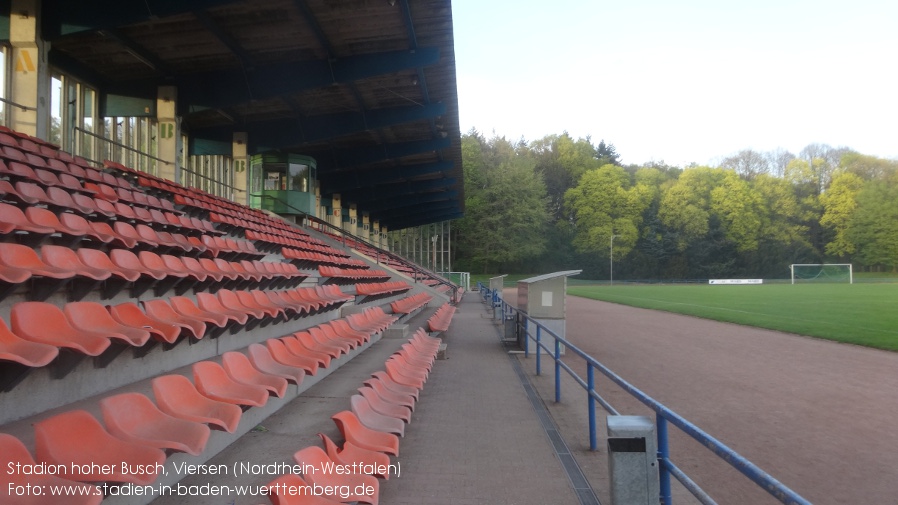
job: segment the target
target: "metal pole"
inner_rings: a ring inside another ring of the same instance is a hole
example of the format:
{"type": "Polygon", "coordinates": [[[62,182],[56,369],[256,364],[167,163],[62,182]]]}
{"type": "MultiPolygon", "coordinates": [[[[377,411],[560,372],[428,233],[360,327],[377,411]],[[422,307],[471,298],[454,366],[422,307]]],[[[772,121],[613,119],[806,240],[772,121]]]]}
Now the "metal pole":
{"type": "Polygon", "coordinates": [[[596,416],[595,400],[592,394],[595,389],[595,382],[594,369],[591,364],[587,363],[588,399],[588,405],[590,440],[590,449],[594,452],[597,448],[597,439],[596,416]]]}
{"type": "Polygon", "coordinates": [[[619,235],[616,235],[612,234],[611,236],[610,243],[610,255],[609,253],[610,261],[610,286],[613,286],[613,242],[614,238],[619,235]]]}
{"type": "MultiPolygon", "coordinates": [[[[524,342],[524,346],[525,358],[529,358],[529,334],[528,321],[525,317],[523,321],[524,342]]],[[[537,326],[537,332],[540,330],[537,326]]],[[[517,328],[517,320],[516,322],[516,330],[517,328]]],[[[516,319],[520,317],[519,314],[516,319]]],[[[538,351],[538,344],[537,346],[537,353],[538,351]]]]}
{"type": "Polygon", "coordinates": [[[536,374],[537,376],[541,375],[541,327],[537,324],[536,333],[536,374]]]}
{"type": "MultiPolygon", "coordinates": [[[[657,439],[658,445],[658,458],[666,463],[669,459],[669,450],[667,420],[660,414],[656,414],[657,439]]],[[[659,464],[660,503],[663,505],[672,505],[670,473],[665,464],[659,464]]]]}
{"type": "Polygon", "coordinates": [[[555,348],[554,346],[555,364],[555,403],[560,402],[561,397],[560,380],[560,372],[561,368],[560,361],[560,341],[556,336],[554,339],[555,348]]]}

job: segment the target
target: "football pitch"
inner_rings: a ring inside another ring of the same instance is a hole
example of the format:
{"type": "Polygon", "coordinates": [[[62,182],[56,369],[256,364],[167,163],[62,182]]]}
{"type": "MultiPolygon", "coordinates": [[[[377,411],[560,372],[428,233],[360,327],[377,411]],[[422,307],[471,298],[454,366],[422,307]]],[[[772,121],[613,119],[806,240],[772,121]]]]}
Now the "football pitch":
{"type": "Polygon", "coordinates": [[[568,286],[568,294],[599,300],[788,332],[888,350],[898,351],[898,284],[770,284],[766,285],[673,285],[568,286]]]}

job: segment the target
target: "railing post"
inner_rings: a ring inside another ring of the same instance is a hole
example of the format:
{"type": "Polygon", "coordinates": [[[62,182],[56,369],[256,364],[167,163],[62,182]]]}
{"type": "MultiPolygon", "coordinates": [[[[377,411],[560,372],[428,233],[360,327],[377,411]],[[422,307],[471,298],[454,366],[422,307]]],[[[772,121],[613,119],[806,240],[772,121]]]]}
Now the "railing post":
{"type": "Polygon", "coordinates": [[[672,505],[670,474],[666,466],[667,461],[669,461],[669,451],[667,421],[661,414],[656,414],[657,441],[658,445],[660,501],[661,505],[672,505]]]}
{"type": "Polygon", "coordinates": [[[561,368],[560,361],[560,341],[556,336],[554,339],[554,343],[555,377],[555,403],[560,402],[561,397],[560,380],[560,372],[561,368]]]}
{"type": "MultiPolygon", "coordinates": [[[[529,322],[527,318],[523,318],[523,326],[524,348],[525,358],[529,358],[529,333],[528,322],[529,322]]],[[[515,324],[516,330],[518,327],[517,320],[521,317],[518,315],[514,318],[516,319],[515,324]]],[[[538,332],[538,326],[537,329],[538,332]]]]}
{"type": "Polygon", "coordinates": [[[594,452],[597,448],[597,437],[595,400],[592,394],[595,389],[595,383],[594,368],[591,363],[587,362],[588,402],[590,449],[594,452]]]}
{"type": "Polygon", "coordinates": [[[541,375],[541,326],[537,325],[536,332],[536,374],[537,376],[541,375]]]}

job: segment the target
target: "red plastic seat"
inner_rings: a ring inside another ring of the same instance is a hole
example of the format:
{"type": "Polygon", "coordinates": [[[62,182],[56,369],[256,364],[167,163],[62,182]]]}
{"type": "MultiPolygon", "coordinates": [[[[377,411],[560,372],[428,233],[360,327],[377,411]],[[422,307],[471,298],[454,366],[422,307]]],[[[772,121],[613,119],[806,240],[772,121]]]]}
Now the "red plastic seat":
{"type": "Polygon", "coordinates": [[[407,423],[411,421],[411,415],[412,411],[409,407],[396,403],[391,402],[385,398],[380,396],[373,388],[367,387],[362,387],[357,390],[374,411],[382,415],[401,420],[407,423]]]}
{"type": "Polygon", "coordinates": [[[127,326],[115,320],[102,304],[94,302],[74,302],[65,304],[63,312],[73,327],[79,330],[95,332],[104,335],[108,338],[117,339],[135,347],[142,347],[151,337],[150,332],[142,328],[127,326]]]}
{"type": "Polygon", "coordinates": [[[209,323],[221,328],[227,327],[229,319],[227,315],[200,309],[191,299],[181,296],[177,296],[169,299],[170,306],[177,312],[185,316],[209,323]]]}
{"type": "Polygon", "coordinates": [[[232,351],[226,352],[222,355],[222,361],[223,367],[230,377],[241,384],[253,385],[260,386],[279,397],[283,397],[285,393],[288,384],[285,378],[261,372],[255,368],[247,356],[241,353],[232,351]]]}
{"type": "Polygon", "coordinates": [[[401,437],[404,436],[405,422],[401,419],[382,414],[378,412],[373,408],[365,397],[361,395],[352,395],[350,398],[351,410],[362,423],[365,426],[374,430],[386,433],[391,433],[401,437]]]}
{"type": "Polygon", "coordinates": [[[14,305],[10,313],[10,321],[13,333],[27,340],[34,342],[72,349],[91,356],[97,356],[103,353],[110,345],[108,337],[101,333],[74,328],[59,308],[53,304],[41,302],[21,302],[14,305]]]}
{"type": "Polygon", "coordinates": [[[368,388],[374,390],[377,395],[384,400],[393,404],[408,408],[412,413],[415,407],[416,397],[395,391],[387,387],[385,383],[380,380],[375,378],[364,380],[363,384],[368,388]]]}
{"type": "Polygon", "coordinates": [[[316,375],[320,363],[315,359],[307,356],[295,355],[289,350],[281,340],[274,338],[266,340],[266,345],[275,361],[282,364],[303,369],[309,375],[316,375]]]}
{"type": "Polygon", "coordinates": [[[382,452],[373,451],[359,447],[345,440],[342,448],[339,448],[333,440],[323,433],[318,432],[318,435],[321,439],[325,447],[325,451],[330,459],[339,464],[346,465],[351,465],[355,464],[374,469],[375,473],[368,474],[388,480],[389,478],[390,457],[382,452]],[[380,473],[376,472],[377,469],[387,469],[387,471],[380,473]]]}
{"type": "Polygon", "coordinates": [[[250,315],[256,319],[261,320],[266,317],[266,313],[260,306],[248,306],[243,303],[235,292],[228,290],[220,290],[216,293],[223,307],[233,310],[243,312],[250,315]]]}
{"type": "Polygon", "coordinates": [[[74,473],[69,475],[74,480],[85,482],[119,482],[146,485],[151,484],[157,479],[157,472],[149,473],[147,469],[159,469],[158,473],[162,473],[166,457],[164,452],[150,446],[123,441],[109,434],[92,415],[83,410],[73,410],[52,417],[34,424],[36,455],[36,459],[49,464],[62,465],[70,468],[74,465],[87,470],[83,473],[74,473]],[[123,463],[134,470],[131,472],[122,472],[123,463]],[[110,472],[99,473],[99,468],[108,468],[110,472]]]}
{"type": "Polygon", "coordinates": [[[212,294],[202,292],[196,293],[198,307],[202,310],[223,315],[232,321],[242,326],[247,324],[249,317],[246,312],[228,308],[223,305],[218,297],[212,294]]]}
{"type": "Polygon", "coordinates": [[[333,415],[332,418],[343,436],[343,438],[357,446],[374,451],[382,452],[394,456],[398,456],[399,452],[399,439],[396,435],[373,430],[364,426],[358,418],[350,411],[342,411],[333,415]]]}
{"type": "Polygon", "coordinates": [[[194,383],[199,392],[210,399],[238,405],[261,407],[266,404],[269,394],[267,389],[261,386],[244,384],[237,382],[230,377],[221,365],[208,361],[202,361],[193,364],[194,383]]]}
{"type": "Polygon", "coordinates": [[[80,276],[100,281],[107,279],[112,275],[111,272],[101,267],[88,265],[80,259],[77,253],[70,248],[61,246],[49,245],[45,245],[41,247],[41,259],[49,266],[57,268],[63,271],[71,271],[80,276]]]}
{"type": "Polygon", "coordinates": [[[65,500],[66,505],[98,505],[103,499],[103,493],[94,486],[62,478],[54,475],[30,474],[8,470],[18,464],[28,468],[37,468],[37,463],[22,442],[18,439],[8,434],[0,433],[0,465],[5,470],[0,473],[1,495],[6,498],[11,505],[55,505],[61,503],[61,498],[50,494],[49,489],[54,486],[70,488],[73,492],[65,500]],[[7,494],[10,487],[25,486],[29,485],[45,492],[42,496],[34,494],[12,497],[7,494]]]}
{"type": "Polygon", "coordinates": [[[47,365],[55,359],[58,355],[58,349],[51,345],[30,341],[23,339],[11,332],[4,321],[0,318],[0,360],[11,361],[16,362],[29,367],[39,367],[47,365]]]}
{"type": "Polygon", "coordinates": [[[385,371],[380,370],[371,374],[373,378],[377,379],[387,388],[395,392],[413,397],[417,401],[419,397],[419,393],[420,389],[418,388],[397,382],[385,371]]]}
{"type": "Polygon", "coordinates": [[[297,385],[301,384],[305,375],[305,370],[301,368],[287,365],[277,362],[273,357],[267,347],[257,343],[249,344],[248,350],[249,360],[256,369],[263,373],[283,378],[292,382],[297,385]]]}
{"type": "Polygon", "coordinates": [[[180,375],[166,375],[152,379],[152,385],[156,401],[160,410],[172,416],[190,421],[206,423],[233,434],[237,428],[243,411],[239,406],[229,403],[214,400],[200,394],[188,378],[180,375]]]}
{"type": "MultiPolygon", "coordinates": [[[[333,357],[323,349],[314,349],[307,346],[300,340],[294,335],[283,337],[280,339],[293,354],[300,356],[306,356],[318,360],[320,367],[324,368],[328,367],[333,357]]],[[[339,355],[339,350],[336,350],[336,354],[339,355]]]]}
{"type": "Polygon", "coordinates": [[[173,325],[161,320],[152,317],[143,312],[134,302],[124,302],[117,305],[106,307],[109,312],[115,321],[127,326],[144,329],[154,335],[156,339],[172,344],[176,342],[182,331],[182,327],[173,325]]]}
{"type": "Polygon", "coordinates": [[[183,328],[185,330],[196,339],[202,339],[206,332],[206,325],[203,321],[190,317],[185,316],[177,312],[164,300],[149,300],[141,302],[147,315],[171,325],[183,328]]]}
{"type": "MultiPolygon", "coordinates": [[[[317,327],[311,327],[306,330],[306,332],[301,332],[294,335],[305,343],[309,341],[305,340],[302,333],[306,333],[311,337],[312,341],[316,342],[321,348],[325,348],[329,350],[338,348],[340,353],[347,354],[351,351],[352,347],[349,342],[342,339],[332,338],[327,335],[317,327]]],[[[311,345],[306,346],[315,348],[311,345]]]]}
{"type": "Polygon", "coordinates": [[[127,281],[132,282],[136,281],[141,275],[140,271],[114,264],[109,257],[103,251],[81,247],[75,253],[81,261],[86,265],[90,265],[97,269],[108,271],[109,273],[127,281]]]}
{"type": "Polygon", "coordinates": [[[168,449],[187,453],[196,456],[203,451],[210,435],[210,429],[203,424],[174,417],[164,413],[145,396],[139,393],[125,393],[103,398],[100,405],[105,425],[111,434],[125,441],[147,445],[164,450],[168,449]]]}
{"type": "MultiPolygon", "coordinates": [[[[379,482],[374,476],[359,474],[341,474],[337,472],[319,472],[304,473],[305,479],[313,484],[324,488],[352,490],[352,493],[339,494],[335,492],[328,497],[345,502],[359,502],[377,505],[379,493],[379,482]],[[371,494],[359,493],[358,490],[369,490],[371,494]]],[[[324,450],[316,446],[309,446],[294,453],[293,459],[298,464],[304,467],[321,468],[328,468],[335,463],[324,450]]]]}

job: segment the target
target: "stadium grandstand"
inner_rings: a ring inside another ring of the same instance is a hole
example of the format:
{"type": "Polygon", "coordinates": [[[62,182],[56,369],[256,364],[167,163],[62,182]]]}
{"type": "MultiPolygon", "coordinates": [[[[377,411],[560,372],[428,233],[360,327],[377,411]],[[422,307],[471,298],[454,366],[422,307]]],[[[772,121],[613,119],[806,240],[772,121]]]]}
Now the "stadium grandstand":
{"type": "MultiPolygon", "coordinates": [[[[646,504],[702,495],[668,456],[666,426],[692,426],[563,340],[565,281],[571,271],[529,278],[531,314],[503,302],[502,282],[470,292],[466,275],[451,277],[451,221],[465,215],[451,3],[445,0],[152,0],[138,1],[0,0],[0,504],[259,505],[361,503],[594,504],[636,490],[646,504]],[[596,391],[596,369],[658,414],[658,435],[634,435],[596,391]],[[589,403],[590,439],[568,446],[564,438],[586,422],[586,410],[556,419],[547,409],[549,378],[526,375],[522,364],[533,355],[538,376],[542,357],[553,360],[555,405],[571,391],[589,403]],[[590,378],[562,381],[562,347],[570,359],[583,358],[590,378]],[[597,447],[595,402],[611,413],[600,421],[624,435],[597,447]],[[654,484],[615,487],[639,474],[654,484]],[[684,484],[671,491],[670,476],[684,484]]],[[[700,430],[685,431],[783,503],[807,503],[700,430]]]]}
{"type": "MultiPolygon", "coordinates": [[[[416,431],[409,423],[437,356],[445,357],[450,323],[465,290],[434,271],[450,269],[449,221],[463,215],[463,193],[451,6],[445,1],[219,1],[77,2],[36,0],[4,2],[0,10],[0,123],[0,417],[1,503],[221,503],[221,495],[230,503],[336,503],[402,496],[401,487],[388,477],[400,474],[399,439],[416,431]],[[321,469],[336,464],[360,467],[349,476],[321,469]]],[[[435,458],[403,443],[408,461],[435,458]]],[[[417,433],[429,440],[440,425],[428,422],[417,433]]]]}

